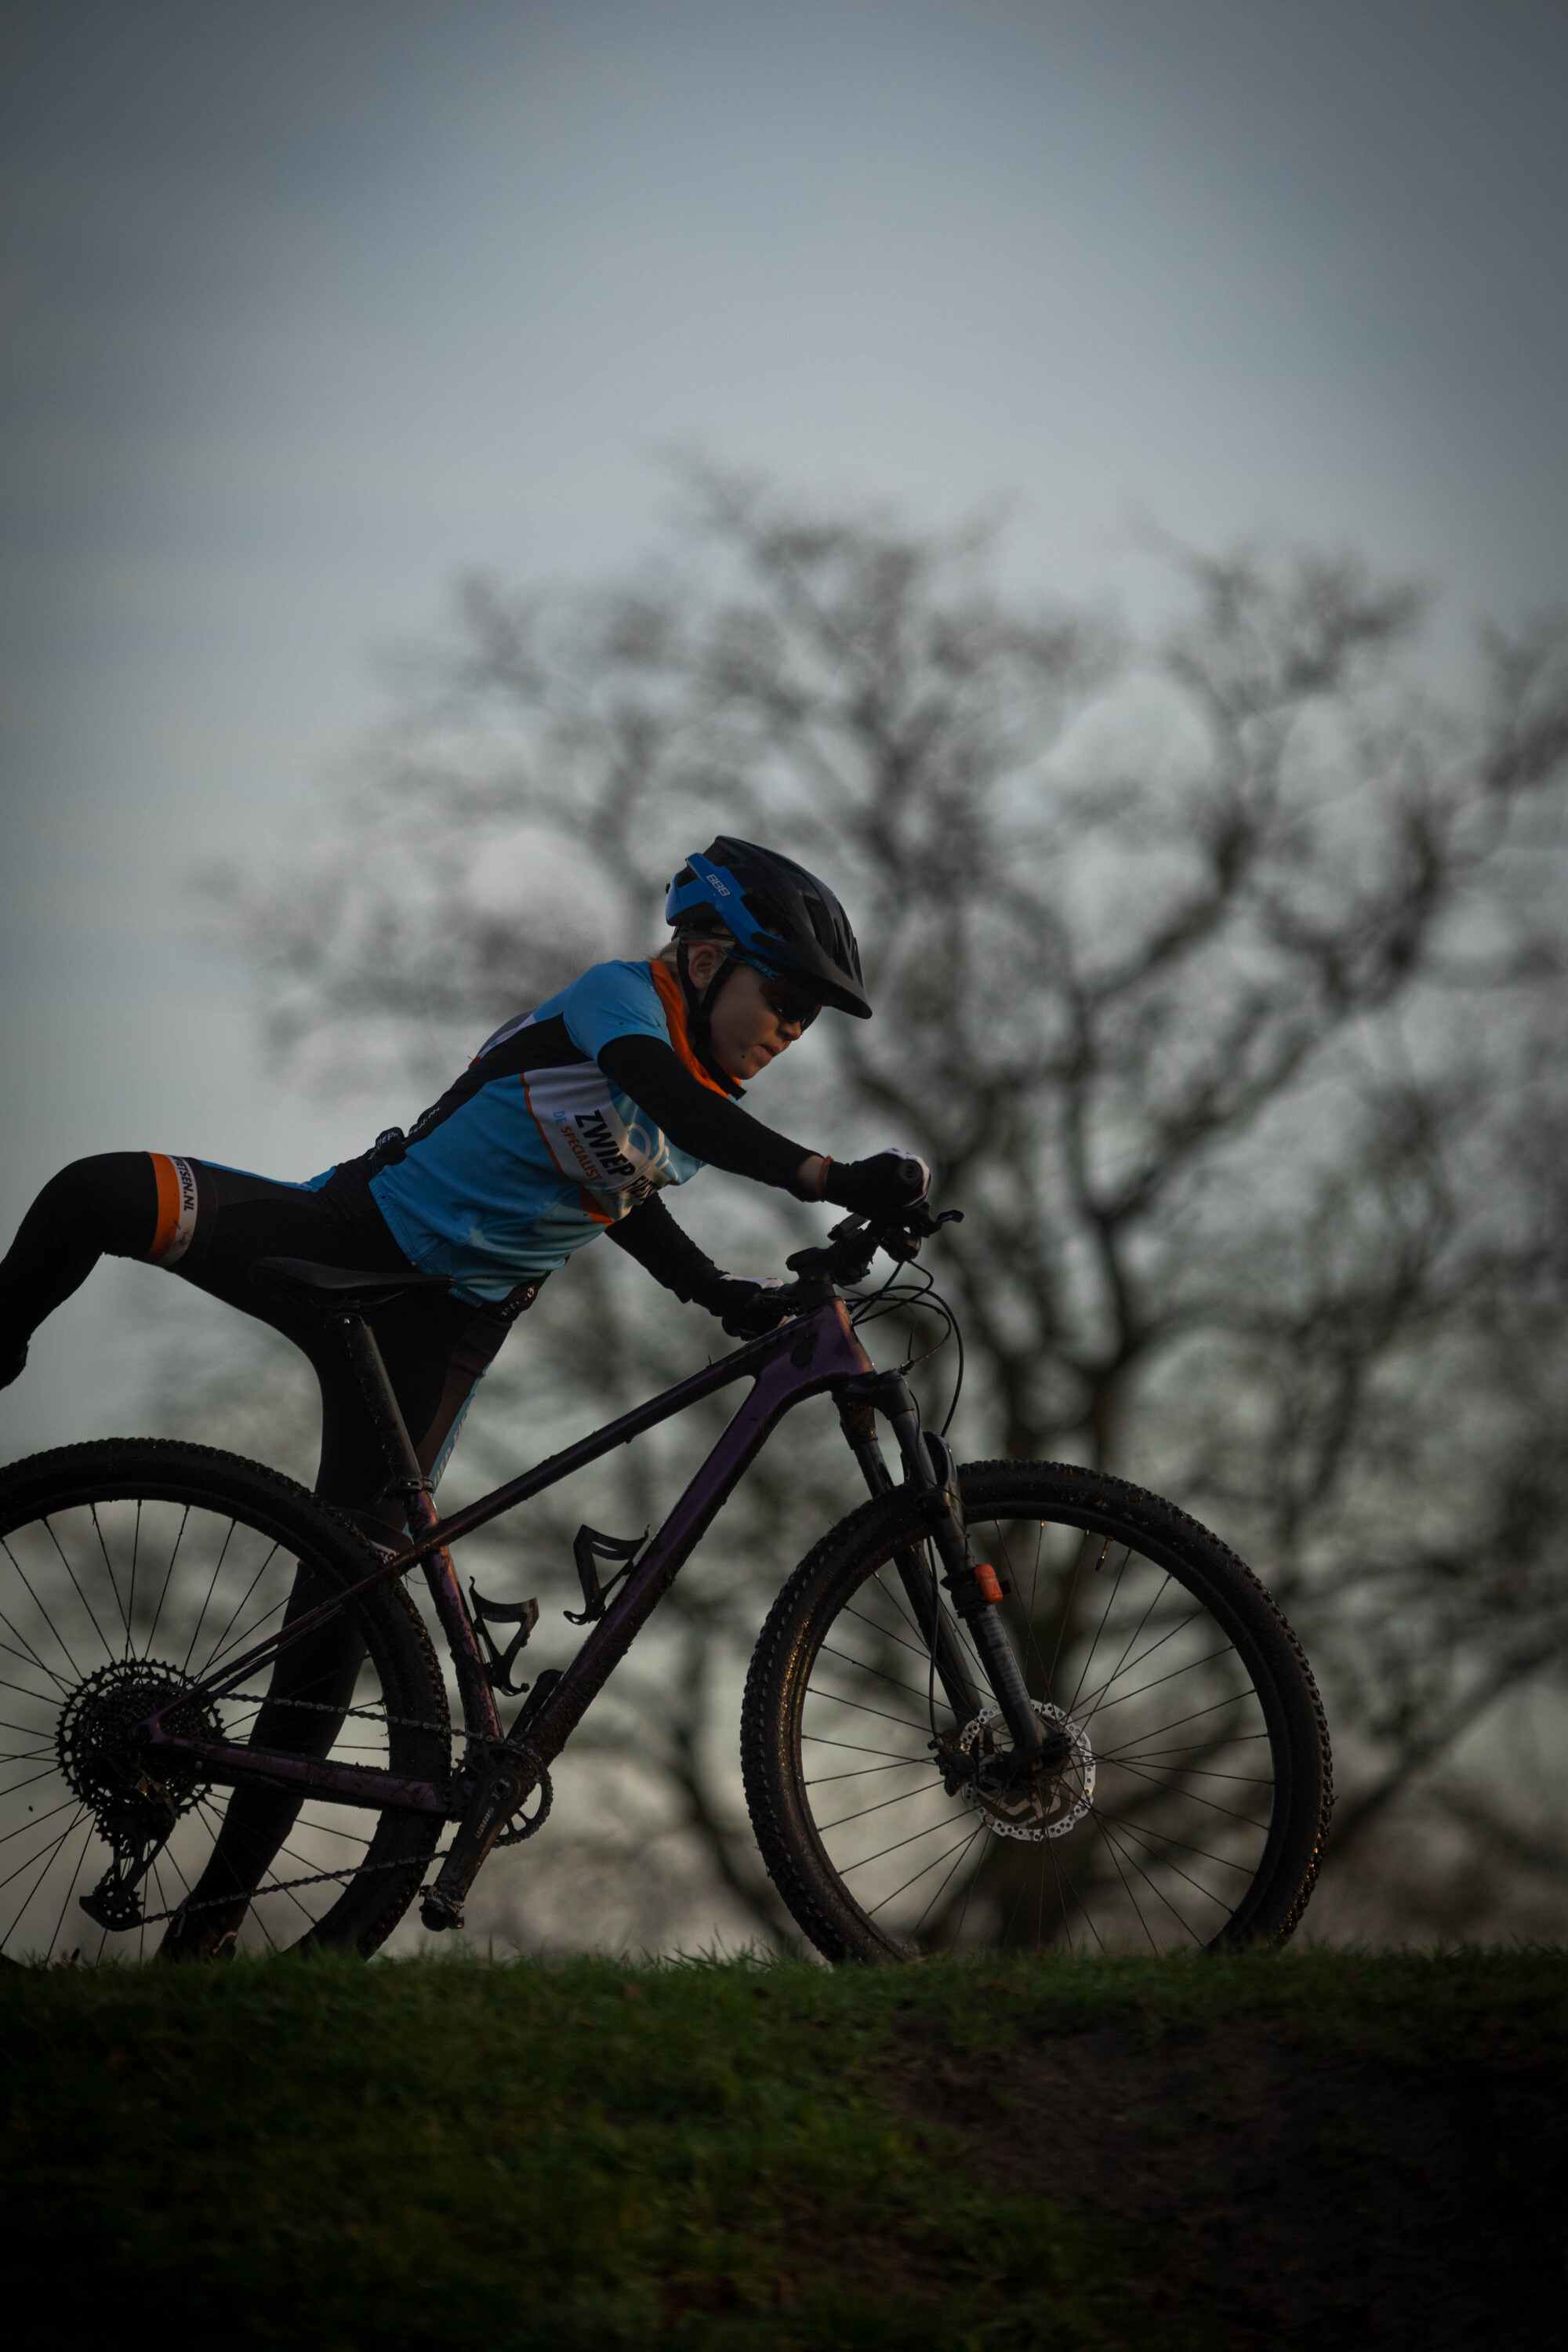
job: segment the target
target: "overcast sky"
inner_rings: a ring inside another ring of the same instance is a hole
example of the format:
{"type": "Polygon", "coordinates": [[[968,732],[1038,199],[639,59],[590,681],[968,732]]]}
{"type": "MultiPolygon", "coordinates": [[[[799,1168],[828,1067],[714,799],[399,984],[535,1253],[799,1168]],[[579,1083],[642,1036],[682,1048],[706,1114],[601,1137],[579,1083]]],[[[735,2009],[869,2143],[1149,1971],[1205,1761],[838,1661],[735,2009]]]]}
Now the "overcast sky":
{"type": "MultiPolygon", "coordinates": [[[[704,0],[438,0],[10,1],[0,21],[5,418],[3,963],[7,1005],[0,1218],[7,1232],[44,1177],[78,1152],[157,1145],[298,1177],[416,1106],[300,1103],[262,1069],[244,989],[193,940],[186,877],[214,854],[274,856],[378,708],[371,648],[432,622],[455,570],[481,560],[524,576],[588,576],[634,559],[658,530],[660,446],[689,442],[820,491],[882,494],[929,520],[1015,493],[1014,572],[1048,587],[1115,589],[1134,516],[1210,542],[1266,524],[1344,544],[1447,587],[1456,614],[1511,614],[1568,596],[1568,323],[1563,114],[1568,9],[1525,0],[795,0],[782,9],[704,0]]],[[[94,1323],[79,1303],[30,1408],[16,1390],[0,1404],[0,1454],[44,1436],[74,1361],[87,1381],[94,1323]]]]}

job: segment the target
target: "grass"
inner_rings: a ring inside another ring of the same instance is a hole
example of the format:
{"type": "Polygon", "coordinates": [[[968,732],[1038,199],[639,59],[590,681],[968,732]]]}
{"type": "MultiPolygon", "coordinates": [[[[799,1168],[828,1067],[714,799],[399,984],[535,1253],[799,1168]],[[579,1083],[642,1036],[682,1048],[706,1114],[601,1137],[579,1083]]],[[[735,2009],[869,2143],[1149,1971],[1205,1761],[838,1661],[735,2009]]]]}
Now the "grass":
{"type": "Polygon", "coordinates": [[[1555,1953],[1350,1956],[1308,1951],[1185,1963],[1004,1958],[832,1973],[797,1962],[690,1964],[243,1961],[224,1969],[4,1970],[0,2018],[8,2115],[3,2207],[13,2255],[51,2280],[52,2341],[86,2342],[132,2312],[241,2347],[482,2347],[486,2352],[670,2345],[695,2352],[1143,2352],[1280,2343],[1447,2346],[1490,2340],[1505,2306],[1510,2352],[1562,2342],[1568,2132],[1568,1969],[1555,1953]]]}

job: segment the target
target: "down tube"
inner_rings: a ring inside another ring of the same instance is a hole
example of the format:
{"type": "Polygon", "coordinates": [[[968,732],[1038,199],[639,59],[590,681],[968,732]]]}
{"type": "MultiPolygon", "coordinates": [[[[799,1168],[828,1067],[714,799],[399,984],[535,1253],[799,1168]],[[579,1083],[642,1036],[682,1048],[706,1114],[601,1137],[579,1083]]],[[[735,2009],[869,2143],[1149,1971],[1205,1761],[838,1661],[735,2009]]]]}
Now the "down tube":
{"type": "Polygon", "coordinates": [[[795,1403],[847,1377],[862,1375],[874,1369],[854,1334],[843,1306],[837,1302],[816,1314],[799,1346],[767,1365],[653,1540],[635,1571],[526,1728],[526,1742],[546,1764],[554,1759],[783,1414],[795,1403]]]}

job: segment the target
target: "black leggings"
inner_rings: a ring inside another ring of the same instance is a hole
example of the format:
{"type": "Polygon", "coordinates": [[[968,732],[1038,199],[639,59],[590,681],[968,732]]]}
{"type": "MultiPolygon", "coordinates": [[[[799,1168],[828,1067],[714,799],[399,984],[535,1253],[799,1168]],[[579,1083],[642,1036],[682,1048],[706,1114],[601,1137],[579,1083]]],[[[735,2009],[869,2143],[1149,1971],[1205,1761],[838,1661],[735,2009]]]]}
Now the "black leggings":
{"type": "MultiPolygon", "coordinates": [[[[226,1304],[268,1323],[302,1349],[316,1372],[322,1403],[321,1451],[315,1492],[353,1513],[385,1541],[402,1534],[402,1515],[394,1505],[376,1501],[388,1467],[340,1334],[277,1306],[255,1288],[252,1271],[258,1259],[279,1255],[387,1274],[409,1270],[409,1263],[369,1200],[353,1219],[320,1193],[243,1171],[140,1152],[107,1154],[72,1163],[46,1185],[23,1221],[11,1252],[0,1265],[0,1360],[22,1349],[38,1324],[82,1283],[102,1253],[152,1261],[226,1304]],[[184,1181],[195,1196],[184,1204],[170,1197],[184,1181]]],[[[506,1337],[508,1315],[418,1290],[374,1311],[369,1318],[423,1468],[430,1472],[444,1450],[469,1394],[506,1337]]]]}
{"type": "MultiPolygon", "coordinates": [[[[402,1508],[382,1496],[389,1468],[340,1334],[265,1299],[253,1285],[255,1262],[275,1255],[389,1274],[410,1266],[368,1196],[352,1211],[315,1192],[202,1162],[142,1152],[106,1154],[76,1162],[49,1181],[27,1213],[0,1269],[0,1362],[22,1349],[37,1325],[84,1281],[102,1253],[151,1261],[279,1330],[304,1351],[317,1374],[323,1411],[318,1495],[350,1512],[375,1540],[395,1542],[405,1531],[402,1508]]],[[[475,1384],[496,1355],[517,1307],[530,1302],[531,1287],[501,1307],[475,1307],[437,1292],[413,1291],[368,1315],[422,1467],[429,1474],[445,1454],[475,1384]]],[[[281,1654],[252,1741],[301,1754],[327,1754],[343,1718],[289,1707],[291,1697],[347,1709],[364,1653],[353,1625],[341,1617],[281,1654]]],[[[234,1792],[213,1858],[193,1895],[187,1941],[198,1948],[237,1918],[298,1814],[299,1800],[250,1790],[234,1792]],[[239,1893],[237,1905],[216,1910],[217,1899],[239,1893]]],[[[290,1619],[326,1596],[302,1570],[288,1607],[290,1619]]]]}

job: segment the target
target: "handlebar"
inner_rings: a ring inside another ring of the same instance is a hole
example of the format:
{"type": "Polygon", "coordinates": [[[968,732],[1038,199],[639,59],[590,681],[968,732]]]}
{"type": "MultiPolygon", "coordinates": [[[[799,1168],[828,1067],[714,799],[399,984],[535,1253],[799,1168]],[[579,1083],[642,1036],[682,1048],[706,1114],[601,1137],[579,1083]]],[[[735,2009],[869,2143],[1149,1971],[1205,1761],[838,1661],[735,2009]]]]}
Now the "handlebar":
{"type": "Polygon", "coordinates": [[[963,1220],[963,1212],[950,1209],[935,1216],[924,1202],[900,1213],[896,1219],[875,1222],[852,1215],[832,1229],[827,1244],[797,1252],[785,1259],[786,1266],[798,1279],[775,1296],[790,1313],[803,1312],[826,1303],[839,1287],[863,1281],[879,1249],[903,1265],[917,1257],[922,1244],[944,1225],[963,1220]]]}

